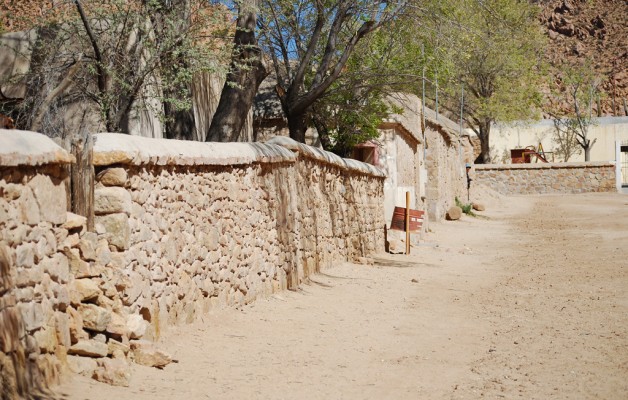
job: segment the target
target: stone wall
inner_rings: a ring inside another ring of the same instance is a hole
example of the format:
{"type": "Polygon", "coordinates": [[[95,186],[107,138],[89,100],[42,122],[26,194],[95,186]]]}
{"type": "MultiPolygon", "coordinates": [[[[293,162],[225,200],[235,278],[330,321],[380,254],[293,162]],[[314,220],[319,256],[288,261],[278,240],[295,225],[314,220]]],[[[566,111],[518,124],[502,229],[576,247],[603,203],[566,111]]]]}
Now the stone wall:
{"type": "Polygon", "coordinates": [[[66,369],[116,385],[128,385],[130,361],[155,366],[169,362],[168,357],[150,344],[167,327],[190,320],[214,307],[238,306],[289,287],[296,287],[312,274],[337,262],[357,260],[383,248],[383,172],[372,166],[339,157],[283,138],[274,140],[274,144],[223,144],[171,141],[112,134],[97,134],[93,158],[97,174],[94,202],[96,232],[86,232],[84,218],[67,212],[65,181],[71,157],[43,136],[32,132],[0,131],[0,139],[5,146],[0,151],[0,273],[0,383],[10,398],[24,396],[57,381],[66,369]]]}
{"type": "Polygon", "coordinates": [[[466,202],[466,175],[465,164],[472,161],[472,147],[466,135],[459,139],[456,132],[445,125],[445,121],[454,124],[440,115],[440,120],[428,119],[426,133],[428,147],[426,151],[426,162],[428,175],[426,195],[427,199],[427,211],[430,219],[437,221],[444,219],[447,211],[455,202],[455,198],[459,197],[461,201],[466,202]]]}
{"type": "Polygon", "coordinates": [[[372,166],[351,160],[344,160],[324,151],[299,144],[287,138],[277,138],[269,144],[227,144],[160,141],[114,134],[99,134],[96,141],[94,158],[98,184],[95,193],[96,227],[111,235],[111,242],[123,259],[121,275],[133,283],[122,291],[122,302],[129,314],[141,314],[147,323],[146,337],[156,338],[165,326],[190,320],[216,306],[245,304],[278,290],[297,286],[312,273],[337,261],[354,260],[383,248],[383,173],[372,166]]]}
{"type": "Polygon", "coordinates": [[[71,157],[59,148],[49,139],[31,132],[21,132],[16,136],[8,131],[0,130],[0,204],[0,390],[0,399],[10,399],[23,397],[45,387],[47,383],[56,381],[62,370],[62,362],[70,345],[69,319],[70,297],[67,289],[72,280],[72,272],[67,255],[78,247],[79,237],[68,230],[66,210],[66,191],[63,182],[67,175],[64,166],[72,161],[71,157]]]}
{"type": "Polygon", "coordinates": [[[616,192],[615,175],[615,164],[605,162],[592,162],[590,163],[559,163],[490,165],[475,165],[473,173],[474,177],[473,184],[482,184],[502,194],[508,195],[517,194],[551,194],[597,192],[616,192]]]}

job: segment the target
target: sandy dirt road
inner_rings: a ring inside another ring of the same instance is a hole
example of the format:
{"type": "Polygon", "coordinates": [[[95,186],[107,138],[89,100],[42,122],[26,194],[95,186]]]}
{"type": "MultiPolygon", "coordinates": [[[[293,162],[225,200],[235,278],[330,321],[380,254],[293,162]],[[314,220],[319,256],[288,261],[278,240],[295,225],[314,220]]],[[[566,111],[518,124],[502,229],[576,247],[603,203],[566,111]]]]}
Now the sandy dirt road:
{"type": "Polygon", "coordinates": [[[64,399],[441,399],[513,398],[534,399],[628,399],[628,195],[590,194],[585,195],[516,197],[493,202],[484,217],[434,224],[424,243],[413,249],[413,255],[380,255],[373,266],[346,264],[333,267],[316,276],[298,291],[282,293],[239,310],[217,310],[192,325],[168,330],[159,345],[180,362],[159,370],[134,365],[131,384],[129,388],[112,387],[78,376],[57,389],[64,399]]]}

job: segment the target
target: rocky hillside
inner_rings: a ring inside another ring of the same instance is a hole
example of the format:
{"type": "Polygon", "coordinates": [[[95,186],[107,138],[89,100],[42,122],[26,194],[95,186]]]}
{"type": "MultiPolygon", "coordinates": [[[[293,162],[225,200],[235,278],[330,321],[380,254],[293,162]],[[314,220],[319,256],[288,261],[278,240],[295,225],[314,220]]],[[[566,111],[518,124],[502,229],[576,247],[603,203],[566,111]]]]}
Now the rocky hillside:
{"type": "MultiPolygon", "coordinates": [[[[541,8],[540,18],[549,38],[547,56],[550,63],[555,67],[565,62],[573,65],[581,63],[588,59],[592,62],[597,73],[603,76],[601,87],[601,116],[626,116],[628,111],[623,105],[628,103],[628,0],[542,0],[536,2],[541,8]],[[616,108],[613,112],[613,102],[616,108]]],[[[598,109],[594,103],[594,112],[598,109]]]]}

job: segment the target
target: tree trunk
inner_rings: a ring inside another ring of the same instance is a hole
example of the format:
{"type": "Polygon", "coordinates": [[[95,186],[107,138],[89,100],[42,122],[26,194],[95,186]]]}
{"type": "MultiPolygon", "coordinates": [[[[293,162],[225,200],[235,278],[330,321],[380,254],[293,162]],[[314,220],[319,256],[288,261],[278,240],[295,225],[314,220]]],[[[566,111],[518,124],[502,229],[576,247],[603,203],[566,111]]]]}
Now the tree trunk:
{"type": "Polygon", "coordinates": [[[591,146],[588,146],[584,147],[584,150],[585,162],[589,162],[590,160],[590,158],[591,146]]]}
{"type": "Polygon", "coordinates": [[[195,121],[193,112],[190,110],[174,110],[172,106],[166,102],[164,105],[164,113],[166,117],[164,136],[169,139],[188,140],[195,140],[195,121]]]}
{"type": "Polygon", "coordinates": [[[291,139],[301,143],[305,143],[305,136],[307,128],[306,119],[306,114],[287,114],[289,133],[291,139]]]}
{"type": "MultiPolygon", "coordinates": [[[[196,128],[194,114],[191,107],[185,110],[179,109],[168,101],[164,101],[163,105],[165,121],[164,126],[164,137],[169,139],[188,140],[193,140],[196,138],[195,131],[196,128]]],[[[156,35],[159,35],[168,29],[168,17],[173,15],[177,17],[177,21],[180,30],[185,31],[189,30],[191,21],[190,11],[191,7],[191,0],[176,0],[168,3],[168,5],[158,9],[159,11],[149,15],[156,35]]],[[[182,43],[177,43],[174,48],[174,51],[166,53],[162,57],[162,69],[171,69],[174,73],[177,68],[186,69],[190,67],[189,63],[177,50],[182,47],[182,43]]],[[[185,88],[191,92],[191,84],[185,83],[180,83],[176,85],[164,85],[163,92],[164,98],[171,99],[177,98],[180,90],[185,88]]],[[[149,0],[143,0],[144,6],[148,5],[149,0]]]]}
{"type": "Polygon", "coordinates": [[[257,6],[257,0],[246,0],[240,6],[238,14],[232,59],[229,72],[221,93],[221,97],[207,135],[206,141],[236,141],[245,123],[247,114],[252,105],[259,86],[268,73],[262,62],[261,53],[255,34],[257,16],[256,12],[257,6]]]}
{"type": "Polygon", "coordinates": [[[320,119],[313,116],[312,121],[317,131],[320,142],[324,150],[328,151],[332,151],[333,146],[331,140],[328,129],[325,125],[320,119]]]}
{"type": "Polygon", "coordinates": [[[478,137],[480,141],[481,147],[481,151],[479,155],[474,162],[477,164],[486,164],[491,163],[490,144],[489,139],[490,135],[491,121],[490,119],[485,119],[480,122],[479,127],[479,133],[478,137]]]}

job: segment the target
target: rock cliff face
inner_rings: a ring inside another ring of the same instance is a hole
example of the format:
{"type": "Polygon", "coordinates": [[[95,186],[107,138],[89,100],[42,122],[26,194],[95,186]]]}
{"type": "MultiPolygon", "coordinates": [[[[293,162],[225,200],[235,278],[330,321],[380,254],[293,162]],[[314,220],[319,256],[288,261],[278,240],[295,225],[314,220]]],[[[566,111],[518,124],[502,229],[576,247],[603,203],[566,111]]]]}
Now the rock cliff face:
{"type": "MultiPolygon", "coordinates": [[[[562,63],[577,65],[587,59],[591,61],[596,71],[602,75],[600,107],[602,116],[624,116],[628,114],[623,102],[628,103],[628,0],[546,0],[536,2],[541,9],[539,17],[548,35],[547,59],[554,66],[558,66],[562,63]]],[[[594,103],[594,112],[598,110],[594,103]]],[[[559,100],[549,99],[555,102],[559,100]]]]}

